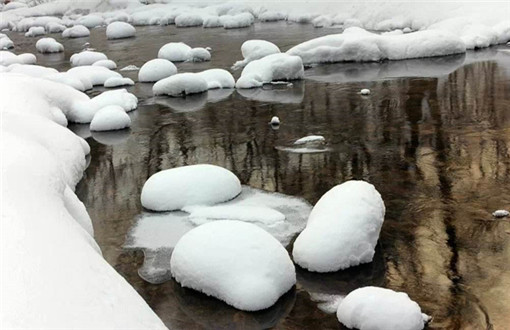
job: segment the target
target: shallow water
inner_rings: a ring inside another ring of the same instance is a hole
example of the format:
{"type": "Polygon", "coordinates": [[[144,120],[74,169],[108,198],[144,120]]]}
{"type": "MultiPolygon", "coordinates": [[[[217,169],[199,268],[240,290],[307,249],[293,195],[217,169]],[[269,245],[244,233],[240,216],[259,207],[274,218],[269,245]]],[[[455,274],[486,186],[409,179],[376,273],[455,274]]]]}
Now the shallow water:
{"type": "MultiPolygon", "coordinates": [[[[510,322],[510,220],[494,220],[490,213],[497,209],[510,208],[510,54],[493,49],[442,58],[366,64],[349,63],[317,66],[306,70],[307,79],[292,85],[245,91],[218,91],[182,99],[151,97],[151,84],[137,84],[129,89],[141,99],[139,109],[131,114],[133,126],[130,131],[90,134],[86,126],[76,125],[69,127],[87,139],[92,148],[90,165],[76,191],[93,219],[96,239],[107,261],[128,280],[170,328],[202,329],[207,328],[252,329],[274,327],[280,329],[341,329],[334,314],[327,314],[318,306],[324,295],[342,296],[360,286],[377,285],[407,292],[432,318],[430,329],[507,329],[510,322]],[[123,248],[128,232],[142,211],[139,196],[144,182],[152,174],[162,169],[197,163],[216,164],[232,170],[245,185],[305,198],[312,204],[334,185],[350,179],[364,179],[374,184],[383,196],[387,212],[374,262],[335,274],[315,274],[298,269],[298,285],[273,307],[258,313],[240,312],[214,299],[181,287],[172,280],[159,284],[151,284],[141,279],[137,272],[143,262],[143,252],[123,248]],[[327,142],[327,152],[306,154],[285,151],[293,141],[309,134],[323,135],[327,142]],[[280,130],[272,130],[267,123],[274,114],[282,119],[280,130]],[[372,93],[368,98],[358,95],[360,88],[370,88],[372,93]]],[[[178,63],[179,71],[197,71],[213,67],[227,68],[240,58],[240,44],[247,39],[260,38],[273,41],[284,50],[308,38],[336,32],[330,29],[314,29],[309,25],[271,23],[238,30],[162,27],[138,27],[137,38],[118,41],[105,41],[104,28],[92,30],[91,46],[106,53],[121,68],[129,64],[140,65],[155,57],[160,46],[169,41],[184,41],[193,46],[212,46],[214,59],[208,63],[178,63]]],[[[65,70],[69,65],[66,60],[90,38],[63,40],[65,55],[38,55],[39,63],[65,70]]],[[[34,40],[9,33],[18,50],[35,52],[34,40]]],[[[135,79],[138,72],[121,72],[135,79]]]]}

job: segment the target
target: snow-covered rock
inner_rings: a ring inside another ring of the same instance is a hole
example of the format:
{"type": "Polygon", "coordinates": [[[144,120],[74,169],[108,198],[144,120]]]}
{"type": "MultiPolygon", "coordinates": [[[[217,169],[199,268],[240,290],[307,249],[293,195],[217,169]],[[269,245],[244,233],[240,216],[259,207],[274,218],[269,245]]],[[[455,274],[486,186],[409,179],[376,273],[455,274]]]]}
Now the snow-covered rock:
{"type": "Polygon", "coordinates": [[[241,28],[248,27],[252,25],[254,21],[254,18],[252,14],[248,13],[239,13],[241,14],[231,15],[226,15],[220,16],[220,20],[224,28],[229,29],[241,28]]]}
{"type": "MultiPolygon", "coordinates": [[[[26,53],[17,55],[8,51],[0,51],[0,65],[7,66],[11,65],[12,64],[35,64],[37,59],[36,59],[35,55],[34,55],[30,53],[26,53]]],[[[11,67],[7,69],[10,71],[13,71],[14,68],[11,67]]],[[[57,71],[53,69],[52,69],[50,70],[57,71]]],[[[20,72],[18,73],[22,73],[24,72],[20,72]]]]}
{"type": "Polygon", "coordinates": [[[363,181],[348,181],[333,188],[323,195],[314,207],[309,217],[306,228],[297,238],[294,244],[293,251],[294,261],[303,268],[317,272],[332,272],[372,261],[385,213],[385,208],[382,198],[373,185],[363,181]]]}
{"type": "Polygon", "coordinates": [[[3,5],[2,11],[5,12],[11,10],[22,8],[26,8],[27,6],[27,4],[22,2],[17,1],[13,1],[8,3],[4,6],[3,5]]]}
{"type": "Polygon", "coordinates": [[[107,106],[99,110],[94,116],[90,124],[90,131],[105,131],[118,130],[130,127],[131,125],[131,120],[129,116],[122,107],[115,105],[107,106]]]}
{"type": "Polygon", "coordinates": [[[247,64],[252,61],[257,60],[269,55],[273,54],[280,53],[280,49],[274,44],[268,41],[262,40],[249,40],[242,43],[241,50],[244,60],[234,63],[233,68],[237,69],[243,67],[247,64]]]}
{"type": "Polygon", "coordinates": [[[197,62],[211,61],[211,56],[210,52],[206,49],[201,47],[199,47],[191,49],[189,56],[188,61],[197,62]]]}
{"type": "Polygon", "coordinates": [[[188,27],[201,26],[203,23],[203,19],[201,15],[199,14],[192,13],[188,12],[189,13],[183,13],[179,15],[176,17],[174,22],[177,27],[188,27]]]}
{"type": "Polygon", "coordinates": [[[296,283],[295,269],[286,250],[277,240],[264,230],[252,224],[236,221],[223,220],[202,225],[191,230],[180,239],[174,249],[170,262],[172,275],[182,286],[191,288],[217,298],[241,310],[252,311],[262,310],[271,306],[285,293],[291,289],[296,283]]]}
{"type": "Polygon", "coordinates": [[[207,81],[202,77],[195,73],[179,73],[181,74],[176,74],[158,81],[153,85],[153,95],[160,95],[179,96],[198,93],[204,92],[209,89],[207,81]]]}
{"type": "Polygon", "coordinates": [[[308,135],[310,136],[303,137],[299,139],[294,142],[295,145],[309,144],[318,143],[323,143],[325,142],[325,138],[323,136],[317,135],[308,135]]]}
{"type": "Polygon", "coordinates": [[[17,328],[115,328],[166,329],[164,325],[137,292],[106,262],[93,238],[92,224],[86,210],[73,191],[86,169],[86,156],[91,150],[85,141],[61,125],[62,113],[66,113],[75,101],[89,99],[86,95],[62,84],[26,76],[3,73],[0,77],[0,90],[10,97],[1,97],[2,139],[0,145],[2,182],[0,186],[2,227],[0,242],[0,252],[2,261],[0,289],[3,299],[10,302],[2,306],[2,328],[17,328]]]}
{"type": "Polygon", "coordinates": [[[91,84],[92,86],[103,85],[108,79],[113,78],[122,78],[122,76],[118,73],[110,70],[102,66],[78,66],[71,69],[67,71],[68,74],[76,79],[80,80],[86,85],[91,84]]]}
{"type": "Polygon", "coordinates": [[[107,79],[104,83],[104,87],[108,88],[112,88],[122,86],[133,86],[134,84],[133,80],[129,78],[121,77],[123,78],[114,77],[107,79]]]}
{"type": "Polygon", "coordinates": [[[381,35],[369,32],[361,28],[353,27],[346,29],[343,33],[330,35],[310,40],[300,44],[288,50],[286,54],[300,56],[305,64],[318,63],[327,63],[349,61],[363,62],[368,61],[395,60],[448,55],[466,52],[466,45],[461,39],[453,34],[440,30],[429,30],[406,34],[390,35],[381,35]]]}
{"type": "Polygon", "coordinates": [[[86,37],[90,36],[90,32],[88,28],[82,25],[76,25],[72,27],[65,29],[62,33],[62,37],[65,38],[77,38],[86,37]]]}
{"type": "Polygon", "coordinates": [[[289,80],[302,79],[304,76],[304,68],[300,57],[283,53],[279,54],[273,54],[251,62],[244,68],[241,75],[236,84],[236,88],[249,88],[260,87],[264,84],[280,80],[289,80]]]}
{"type": "Polygon", "coordinates": [[[501,218],[510,216],[510,212],[507,210],[497,210],[493,212],[492,215],[497,218],[501,218]]]}
{"type": "Polygon", "coordinates": [[[174,62],[180,62],[187,61],[190,57],[190,53],[192,48],[184,43],[180,42],[172,42],[168,43],[161,47],[158,53],[158,58],[162,58],[174,62]]]}
{"type": "Polygon", "coordinates": [[[136,96],[128,92],[124,89],[119,89],[101,93],[101,94],[93,98],[74,102],[67,115],[70,121],[77,123],[90,123],[97,112],[103,108],[112,105],[120,106],[126,113],[137,108],[138,100],[136,96]]]}
{"type": "Polygon", "coordinates": [[[26,37],[35,37],[46,34],[44,27],[41,27],[37,26],[35,27],[31,27],[25,34],[26,37]]]}
{"type": "Polygon", "coordinates": [[[48,34],[49,33],[60,33],[66,30],[66,26],[62,24],[55,22],[48,22],[50,23],[46,24],[45,28],[48,34]]]}
{"type": "Polygon", "coordinates": [[[362,95],[366,95],[364,96],[369,95],[371,94],[371,91],[368,89],[361,89],[360,94],[362,95]]]}
{"type": "Polygon", "coordinates": [[[213,28],[222,27],[223,25],[220,19],[220,17],[213,15],[204,15],[203,18],[203,22],[202,26],[205,28],[213,28]]]}
{"type": "Polygon", "coordinates": [[[41,38],[43,39],[39,39],[36,43],[36,49],[41,53],[54,53],[63,52],[64,50],[64,46],[53,38],[41,38]]]}
{"type": "Polygon", "coordinates": [[[106,31],[106,35],[108,39],[118,39],[134,37],[136,32],[136,29],[131,24],[124,22],[113,22],[108,25],[106,31]]]}
{"type": "Polygon", "coordinates": [[[114,61],[107,59],[105,60],[99,60],[93,63],[92,66],[101,66],[111,70],[115,70],[117,67],[116,63],[114,61]]]}
{"type": "Polygon", "coordinates": [[[98,61],[104,60],[108,59],[106,55],[100,52],[90,51],[84,51],[79,53],[73,54],[70,58],[70,59],[72,66],[82,66],[91,65],[98,61]]]}
{"type": "Polygon", "coordinates": [[[165,211],[178,210],[190,205],[209,205],[227,201],[237,196],[241,191],[241,185],[239,179],[231,172],[221,167],[205,164],[186,166],[161,171],[151,176],[144,184],[141,195],[141,200],[142,206],[150,210],[159,211],[165,211]]]}
{"type": "Polygon", "coordinates": [[[273,116],[270,121],[269,123],[272,125],[278,126],[281,123],[279,117],[275,116],[273,116]]]}
{"type": "Polygon", "coordinates": [[[6,35],[4,34],[0,34],[0,50],[2,50],[14,48],[14,44],[10,38],[6,35]]]}
{"type": "Polygon", "coordinates": [[[283,13],[278,11],[270,11],[268,10],[258,15],[258,19],[262,22],[271,22],[284,20],[288,17],[283,13]]]}
{"type": "Polygon", "coordinates": [[[160,80],[171,76],[177,74],[177,69],[175,65],[171,61],[164,59],[154,59],[145,63],[140,69],[138,76],[138,80],[141,82],[155,82],[160,80]]]}
{"type": "Polygon", "coordinates": [[[235,88],[235,82],[234,78],[231,73],[223,69],[210,69],[195,74],[204,79],[207,83],[207,89],[228,88],[235,88]]]}
{"type": "Polygon", "coordinates": [[[81,17],[76,21],[77,25],[82,25],[90,29],[95,27],[104,25],[104,20],[101,16],[92,14],[84,16],[81,17]]]}
{"type": "Polygon", "coordinates": [[[347,327],[352,329],[369,330],[421,330],[429,319],[427,315],[423,314],[418,304],[409,298],[407,294],[402,292],[398,292],[388,289],[376,287],[363,287],[350,292],[340,303],[337,312],[337,317],[339,321],[347,327]]]}

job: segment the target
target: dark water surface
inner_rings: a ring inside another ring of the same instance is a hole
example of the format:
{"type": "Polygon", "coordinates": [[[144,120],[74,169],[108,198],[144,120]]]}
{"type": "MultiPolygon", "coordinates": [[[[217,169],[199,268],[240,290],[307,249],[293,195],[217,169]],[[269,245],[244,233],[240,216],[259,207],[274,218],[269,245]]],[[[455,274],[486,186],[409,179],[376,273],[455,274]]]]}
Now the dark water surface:
{"type": "MultiPolygon", "coordinates": [[[[140,107],[131,114],[133,125],[131,131],[91,134],[86,126],[70,126],[79,134],[86,137],[92,149],[90,165],[77,189],[78,196],[85,203],[94,223],[95,237],[107,261],[128,280],[170,328],[191,329],[253,329],[274,327],[278,329],[341,329],[335,315],[322,312],[315,300],[319,294],[344,295],[360,286],[377,285],[408,293],[433,318],[429,329],[510,329],[510,221],[492,219],[491,211],[510,207],[510,54],[493,48],[484,51],[442,58],[366,64],[349,63],[317,66],[306,70],[307,79],[292,86],[244,91],[216,91],[184,99],[152,98],[150,84],[138,84],[128,89],[140,98],[140,107]],[[270,309],[256,313],[240,312],[219,301],[181,287],[172,280],[156,285],[142,281],[137,272],[143,262],[143,252],[123,249],[126,235],[141,211],[140,194],[143,184],[150,175],[163,169],[198,163],[211,163],[231,169],[245,185],[302,197],[314,204],[332,186],[351,179],[362,179],[373,183],[383,196],[387,212],[374,262],[334,274],[315,274],[298,269],[298,285],[270,309]],[[325,153],[297,154],[275,149],[310,133],[325,136],[330,151],[325,153]],[[272,130],[267,124],[272,115],[278,115],[282,121],[280,130],[272,130]],[[356,93],[362,88],[371,88],[372,96],[362,97],[356,93]]],[[[156,56],[158,48],[169,41],[183,41],[193,46],[212,46],[212,62],[177,64],[180,72],[201,70],[214,67],[227,68],[241,58],[240,46],[244,40],[258,38],[274,41],[283,50],[312,37],[337,32],[331,29],[314,29],[309,25],[271,23],[238,30],[162,27],[138,27],[136,39],[105,41],[104,28],[92,30],[91,46],[105,53],[121,67],[131,64],[139,66],[156,56]]],[[[69,67],[67,59],[90,38],[64,40],[65,55],[38,55],[39,62],[62,70],[69,67]]],[[[32,40],[9,34],[20,50],[35,52],[32,40]]],[[[135,79],[138,72],[121,72],[135,79]]]]}

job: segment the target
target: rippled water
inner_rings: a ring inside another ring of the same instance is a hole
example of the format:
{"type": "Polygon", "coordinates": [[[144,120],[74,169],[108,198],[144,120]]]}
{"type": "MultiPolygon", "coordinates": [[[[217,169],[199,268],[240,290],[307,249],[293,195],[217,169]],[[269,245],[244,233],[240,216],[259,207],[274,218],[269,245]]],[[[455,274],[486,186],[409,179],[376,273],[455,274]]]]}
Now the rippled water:
{"type": "MultiPolygon", "coordinates": [[[[86,138],[92,148],[90,165],[77,189],[93,220],[97,240],[107,261],[129,281],[170,328],[202,329],[209,328],[252,329],[274,327],[280,329],[341,329],[334,315],[325,312],[324,302],[361,286],[378,285],[407,292],[432,318],[430,329],[507,329],[510,322],[510,220],[494,220],[490,213],[497,209],[510,208],[510,54],[494,49],[443,58],[364,64],[349,63],[317,66],[306,70],[307,79],[292,85],[243,91],[220,91],[179,99],[151,96],[151,84],[137,84],[129,89],[141,99],[139,109],[131,114],[133,126],[130,131],[90,134],[86,126],[70,126],[73,130],[86,138]],[[305,198],[312,204],[334,185],[350,179],[364,179],[376,185],[388,208],[374,263],[331,274],[315,274],[298,269],[298,285],[272,308],[256,313],[240,312],[214,299],[181,287],[172,280],[159,284],[151,284],[139,278],[138,271],[143,262],[143,252],[123,248],[128,232],[142,211],[139,196],[144,182],[152,174],[162,169],[197,163],[216,164],[232,170],[245,185],[305,198]],[[306,154],[285,151],[293,141],[309,134],[324,135],[328,152],[306,154]],[[280,130],[272,130],[267,123],[274,114],[283,120],[280,130]],[[360,88],[370,88],[372,93],[368,98],[358,95],[360,88]]],[[[284,49],[313,37],[336,32],[331,29],[314,29],[308,25],[274,23],[238,30],[162,27],[138,28],[137,38],[119,41],[105,41],[104,28],[92,30],[91,45],[106,54],[121,67],[131,64],[139,65],[155,57],[160,46],[169,41],[183,41],[193,46],[212,46],[214,59],[209,63],[179,63],[179,71],[198,71],[213,67],[227,68],[240,58],[240,44],[247,39],[260,38],[273,41],[284,49]]],[[[38,55],[39,62],[62,69],[70,66],[65,60],[90,38],[63,41],[66,55],[38,55]]],[[[9,34],[20,50],[35,52],[33,40],[9,34]]],[[[137,72],[122,72],[135,79],[137,72]]]]}

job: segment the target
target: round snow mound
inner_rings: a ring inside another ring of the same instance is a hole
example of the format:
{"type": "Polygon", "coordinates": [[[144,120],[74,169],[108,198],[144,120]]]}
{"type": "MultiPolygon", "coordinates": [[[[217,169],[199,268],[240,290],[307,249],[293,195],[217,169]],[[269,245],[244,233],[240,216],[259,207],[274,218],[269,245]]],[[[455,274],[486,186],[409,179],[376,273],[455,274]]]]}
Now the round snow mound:
{"type": "Polygon", "coordinates": [[[134,37],[136,32],[136,29],[131,24],[124,22],[112,22],[114,23],[110,23],[107,27],[106,32],[107,39],[118,39],[134,37]]]}
{"type": "Polygon", "coordinates": [[[84,51],[79,53],[73,54],[70,58],[71,64],[73,67],[91,65],[98,61],[106,60],[108,59],[106,55],[100,52],[90,51],[84,51]]]}
{"type": "Polygon", "coordinates": [[[385,208],[382,198],[373,185],[366,182],[353,180],[334,187],[321,197],[310,214],[306,227],[297,238],[294,244],[293,251],[294,261],[302,267],[314,272],[332,272],[372,261],[381,228],[384,220],[385,208]]]}
{"type": "Polygon", "coordinates": [[[92,64],[94,66],[101,66],[111,70],[115,70],[117,67],[116,63],[113,61],[108,59],[106,60],[101,60],[97,61],[92,64]]]}
{"type": "Polygon", "coordinates": [[[41,53],[54,53],[63,52],[64,48],[62,44],[58,42],[53,38],[41,38],[43,39],[39,39],[36,43],[36,49],[41,53]]]}
{"type": "Polygon", "coordinates": [[[189,46],[181,42],[176,43],[172,42],[168,43],[161,47],[158,53],[158,58],[162,58],[174,62],[181,62],[189,60],[191,56],[191,52],[192,48],[189,46]]]}
{"type": "Polygon", "coordinates": [[[355,290],[348,294],[341,302],[337,311],[337,317],[339,321],[347,327],[363,330],[420,330],[424,328],[424,324],[430,318],[422,313],[418,304],[410,299],[406,293],[393,291],[389,289],[374,287],[364,287],[355,290]]]}
{"type": "Polygon", "coordinates": [[[280,297],[294,286],[296,282],[295,268],[285,248],[272,236],[264,230],[255,225],[239,221],[227,220],[221,220],[198,226],[187,233],[177,242],[171,258],[171,272],[176,281],[185,287],[191,288],[217,298],[238,309],[249,311],[261,310],[272,306],[280,297]]]}
{"type": "Polygon", "coordinates": [[[107,106],[98,111],[94,116],[91,122],[90,127],[90,131],[103,131],[118,130],[130,127],[131,123],[131,120],[129,116],[122,107],[115,105],[111,106],[107,106]]]}
{"type": "Polygon", "coordinates": [[[154,82],[171,76],[177,73],[177,69],[175,65],[171,61],[164,59],[154,59],[145,63],[140,69],[138,76],[138,80],[141,82],[154,82]]]}
{"type": "Polygon", "coordinates": [[[218,166],[205,164],[186,166],[165,170],[154,174],[144,184],[141,195],[141,204],[146,208],[155,211],[167,211],[178,210],[190,205],[212,205],[218,203],[227,201],[237,196],[241,191],[241,185],[239,180],[233,173],[228,170],[218,166]]]}
{"type": "Polygon", "coordinates": [[[195,73],[180,73],[161,80],[157,82],[153,85],[153,95],[160,95],[179,96],[191,94],[200,93],[209,89],[208,84],[206,80],[200,75],[195,73]]]}

